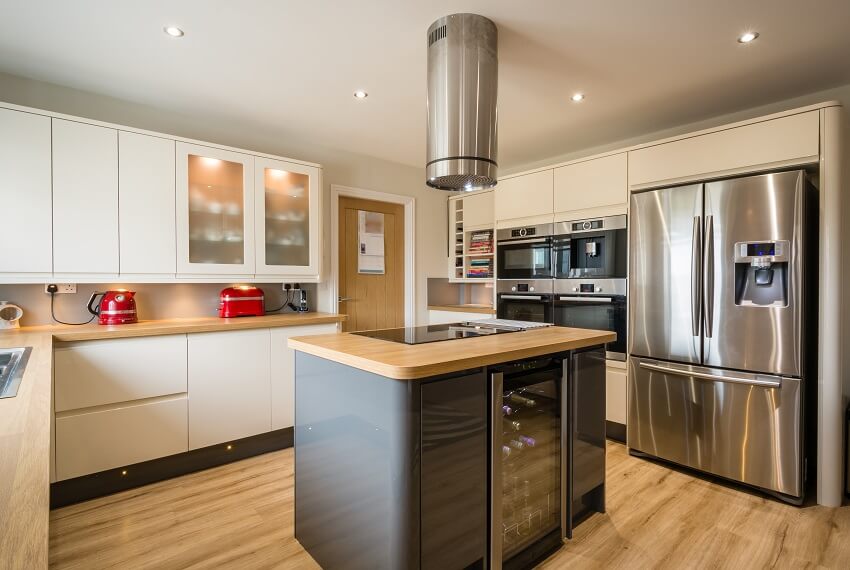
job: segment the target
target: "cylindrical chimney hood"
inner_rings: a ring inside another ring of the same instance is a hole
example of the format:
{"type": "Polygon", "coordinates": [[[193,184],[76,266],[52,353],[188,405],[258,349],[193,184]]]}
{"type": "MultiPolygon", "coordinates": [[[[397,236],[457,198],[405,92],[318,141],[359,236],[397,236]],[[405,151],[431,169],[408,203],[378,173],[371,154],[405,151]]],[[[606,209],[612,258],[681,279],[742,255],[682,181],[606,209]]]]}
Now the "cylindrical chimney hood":
{"type": "Polygon", "coordinates": [[[437,19],[428,29],[427,147],[426,182],[431,187],[446,190],[472,190],[491,187],[497,183],[497,86],[498,72],[497,49],[497,27],[491,20],[476,14],[454,14],[437,19]]]}

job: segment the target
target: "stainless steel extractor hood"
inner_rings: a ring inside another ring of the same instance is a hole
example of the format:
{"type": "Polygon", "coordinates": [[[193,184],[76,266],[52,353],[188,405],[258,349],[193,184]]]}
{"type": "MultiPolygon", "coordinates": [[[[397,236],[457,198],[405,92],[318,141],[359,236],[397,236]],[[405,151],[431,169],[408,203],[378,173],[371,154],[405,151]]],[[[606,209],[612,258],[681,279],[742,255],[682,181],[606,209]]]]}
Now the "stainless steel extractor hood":
{"type": "Polygon", "coordinates": [[[497,84],[498,72],[497,49],[497,28],[491,20],[476,14],[455,14],[440,18],[428,28],[427,148],[426,183],[432,187],[445,190],[472,190],[494,186],[497,181],[497,84]]]}

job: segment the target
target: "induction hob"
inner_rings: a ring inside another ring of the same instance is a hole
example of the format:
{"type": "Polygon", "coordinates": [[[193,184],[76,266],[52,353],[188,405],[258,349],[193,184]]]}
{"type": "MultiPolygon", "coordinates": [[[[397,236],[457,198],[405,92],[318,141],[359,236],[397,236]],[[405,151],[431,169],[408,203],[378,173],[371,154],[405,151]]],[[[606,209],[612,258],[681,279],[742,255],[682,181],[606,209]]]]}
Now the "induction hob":
{"type": "Polygon", "coordinates": [[[456,323],[410,327],[354,332],[354,334],[387,341],[409,344],[417,344],[476,337],[520,331],[524,328],[502,325],[497,326],[477,324],[473,322],[460,322],[456,323]]]}

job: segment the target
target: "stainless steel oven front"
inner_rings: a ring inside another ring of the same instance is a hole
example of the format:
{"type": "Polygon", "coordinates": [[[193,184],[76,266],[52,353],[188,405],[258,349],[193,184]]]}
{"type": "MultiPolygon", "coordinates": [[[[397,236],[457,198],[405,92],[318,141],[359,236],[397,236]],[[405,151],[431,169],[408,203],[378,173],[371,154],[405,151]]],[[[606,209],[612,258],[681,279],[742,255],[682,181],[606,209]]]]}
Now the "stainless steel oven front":
{"type": "Polygon", "coordinates": [[[497,230],[497,279],[526,280],[552,279],[552,242],[553,224],[542,224],[538,225],[497,230]]]}
{"type": "Polygon", "coordinates": [[[553,282],[550,278],[541,280],[497,280],[497,317],[501,319],[517,320],[548,323],[554,323],[552,298],[553,288],[553,282]]]}
{"type": "Polygon", "coordinates": [[[554,325],[611,331],[617,333],[617,340],[606,344],[606,357],[615,360],[626,361],[627,303],[627,283],[625,279],[557,279],[554,286],[553,305],[554,325]]]}

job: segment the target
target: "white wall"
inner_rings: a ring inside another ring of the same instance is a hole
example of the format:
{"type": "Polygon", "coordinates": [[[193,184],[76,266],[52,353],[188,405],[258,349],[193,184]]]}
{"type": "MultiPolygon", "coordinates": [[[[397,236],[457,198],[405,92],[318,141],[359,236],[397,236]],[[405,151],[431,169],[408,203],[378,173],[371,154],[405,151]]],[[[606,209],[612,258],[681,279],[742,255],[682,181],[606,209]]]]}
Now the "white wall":
{"type": "Polygon", "coordinates": [[[132,102],[11,75],[0,73],[0,101],[22,105],[236,147],[323,164],[324,231],[325,275],[328,276],[330,223],[329,191],[331,183],[391,193],[414,196],[416,200],[416,293],[417,323],[427,323],[426,277],[443,277],[446,271],[446,193],[426,188],[424,181],[424,168],[417,168],[302,141],[264,125],[249,124],[232,117],[222,117],[215,120],[189,113],[170,112],[132,102]]]}

